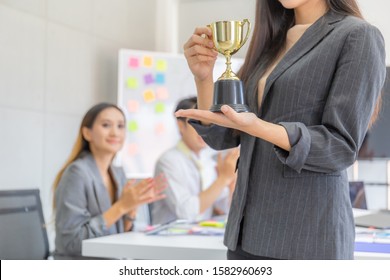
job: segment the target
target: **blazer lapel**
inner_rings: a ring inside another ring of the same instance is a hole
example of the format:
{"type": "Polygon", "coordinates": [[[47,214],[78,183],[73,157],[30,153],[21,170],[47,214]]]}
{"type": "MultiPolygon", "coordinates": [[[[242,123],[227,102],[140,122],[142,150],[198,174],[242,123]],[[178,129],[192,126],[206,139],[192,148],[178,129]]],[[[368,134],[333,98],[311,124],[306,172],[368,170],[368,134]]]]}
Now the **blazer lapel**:
{"type": "MultiPolygon", "coordinates": [[[[112,178],[116,187],[116,191],[115,196],[116,194],[115,201],[117,201],[118,200],[122,193],[123,187],[121,178],[116,169],[111,166],[110,168],[110,172],[112,176],[112,178]]],[[[121,219],[119,219],[117,223],[118,228],[118,232],[124,232],[124,227],[123,220],[121,219]]]]}
{"type": "Polygon", "coordinates": [[[310,27],[306,31],[293,47],[289,50],[271,73],[267,79],[262,100],[262,104],[269,91],[273,84],[278,78],[282,74],[290,67],[299,60],[313,48],[330,32],[334,29],[333,23],[338,21],[345,17],[343,15],[337,14],[331,11],[330,11],[318,20],[310,27]]]}
{"type": "Polygon", "coordinates": [[[91,174],[93,181],[93,186],[96,198],[97,203],[102,213],[106,211],[107,209],[111,207],[110,199],[109,198],[108,193],[105,187],[100,173],[96,164],[95,160],[92,155],[89,153],[87,154],[86,155],[86,161],[88,162],[88,166],[90,167],[91,174]]]}

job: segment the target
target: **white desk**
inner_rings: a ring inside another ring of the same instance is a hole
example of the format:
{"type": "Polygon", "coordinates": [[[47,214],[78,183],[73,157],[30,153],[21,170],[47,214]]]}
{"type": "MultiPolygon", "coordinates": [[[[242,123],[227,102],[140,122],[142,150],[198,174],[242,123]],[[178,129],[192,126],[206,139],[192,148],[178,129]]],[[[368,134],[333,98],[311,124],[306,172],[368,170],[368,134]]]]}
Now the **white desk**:
{"type": "MultiPolygon", "coordinates": [[[[194,235],[188,236],[166,236],[152,235],[148,236],[138,232],[129,232],[120,234],[85,240],[82,243],[82,256],[124,259],[165,259],[169,260],[176,259],[192,260],[197,259],[199,260],[204,259],[208,260],[215,259],[221,260],[226,259],[226,254],[227,250],[223,243],[223,236],[198,236],[194,235]]],[[[386,253],[358,252],[354,252],[355,259],[386,259],[390,260],[390,254],[386,253]]],[[[354,217],[370,213],[370,211],[364,210],[354,209],[354,217]]]]}
{"type": "Polygon", "coordinates": [[[82,242],[82,256],[128,259],[164,259],[168,260],[177,259],[191,260],[212,259],[226,259],[226,254],[227,250],[222,241],[223,236],[162,236],[148,235],[138,232],[129,232],[125,233],[86,240],[82,242]]]}
{"type": "MultiPolygon", "coordinates": [[[[226,259],[226,247],[222,244],[223,236],[148,236],[138,232],[129,232],[116,235],[107,236],[83,241],[82,246],[82,252],[83,256],[122,259],[153,259],[170,260],[174,259],[195,260],[200,260],[204,259],[209,260],[215,259],[220,260],[226,259]]],[[[390,254],[363,252],[354,252],[355,259],[379,259],[390,260],[390,254]]]]}

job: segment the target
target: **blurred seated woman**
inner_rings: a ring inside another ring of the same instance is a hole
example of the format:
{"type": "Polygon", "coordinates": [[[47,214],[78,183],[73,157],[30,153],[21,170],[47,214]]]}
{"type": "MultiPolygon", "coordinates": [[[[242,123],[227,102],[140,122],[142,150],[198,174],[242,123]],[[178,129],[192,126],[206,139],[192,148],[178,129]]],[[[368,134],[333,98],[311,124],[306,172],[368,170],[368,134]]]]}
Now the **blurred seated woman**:
{"type": "Polygon", "coordinates": [[[68,160],[56,177],[54,184],[54,199],[56,235],[55,242],[55,258],[60,259],[81,259],[81,246],[83,240],[132,230],[137,207],[164,198],[163,191],[165,187],[164,178],[149,178],[136,182],[132,180],[128,181],[122,168],[113,166],[112,162],[116,154],[123,146],[126,133],[126,125],[125,116],[121,109],[115,105],[107,103],[101,103],[94,106],[87,112],[82,121],[77,139],[70,156],[68,160]]]}

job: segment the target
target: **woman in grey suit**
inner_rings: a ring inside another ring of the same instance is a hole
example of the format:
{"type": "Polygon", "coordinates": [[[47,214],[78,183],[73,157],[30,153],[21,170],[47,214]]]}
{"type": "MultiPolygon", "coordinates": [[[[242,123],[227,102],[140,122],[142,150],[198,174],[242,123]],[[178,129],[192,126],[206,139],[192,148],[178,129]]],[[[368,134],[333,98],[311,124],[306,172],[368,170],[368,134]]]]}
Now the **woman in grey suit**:
{"type": "Polygon", "coordinates": [[[193,123],[198,132],[212,148],[223,149],[241,145],[237,184],[231,205],[224,242],[228,246],[228,259],[352,259],[354,250],[354,223],[349,195],[346,169],[354,162],[375,110],[385,78],[385,55],[383,38],[378,30],[363,20],[355,0],[257,0],[256,19],[253,35],[245,61],[239,75],[244,84],[251,113],[237,113],[227,105],[222,106],[222,114],[208,111],[212,103],[213,83],[212,71],[217,54],[213,49],[211,29],[199,26],[184,46],[185,55],[198,89],[198,110],[194,109],[178,112],[175,116],[196,119],[193,123]]]}
{"type": "Polygon", "coordinates": [[[131,230],[137,207],[143,204],[155,201],[165,197],[161,193],[165,187],[163,180],[150,178],[136,183],[132,181],[127,182],[124,172],[122,168],[112,166],[112,161],[115,155],[122,147],[125,139],[125,117],[121,109],[115,105],[107,103],[100,103],[91,108],[84,117],[81,124],[78,137],[68,160],[57,176],[54,184],[55,194],[56,234],[55,243],[56,247],[55,257],[59,259],[81,259],[81,246],[82,240],[131,230]]]}

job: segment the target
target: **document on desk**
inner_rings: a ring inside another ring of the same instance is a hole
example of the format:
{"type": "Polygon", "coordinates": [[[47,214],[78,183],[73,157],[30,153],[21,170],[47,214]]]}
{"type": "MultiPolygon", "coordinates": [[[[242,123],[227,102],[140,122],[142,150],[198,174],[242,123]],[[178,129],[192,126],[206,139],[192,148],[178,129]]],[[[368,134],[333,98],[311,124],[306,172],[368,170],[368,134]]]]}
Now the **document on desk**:
{"type": "Polygon", "coordinates": [[[356,230],[355,247],[355,251],[364,252],[386,253],[390,253],[390,230],[370,229],[359,228],[356,230]]]}
{"type": "Polygon", "coordinates": [[[202,221],[198,223],[191,223],[187,221],[179,220],[160,225],[158,225],[144,232],[147,235],[207,235],[212,236],[219,235],[223,235],[225,231],[225,224],[220,222],[208,221],[202,221]]]}

